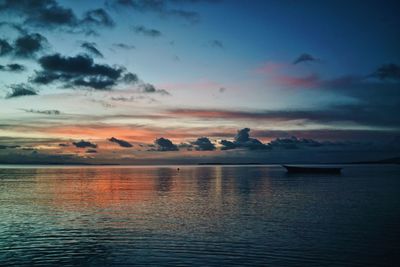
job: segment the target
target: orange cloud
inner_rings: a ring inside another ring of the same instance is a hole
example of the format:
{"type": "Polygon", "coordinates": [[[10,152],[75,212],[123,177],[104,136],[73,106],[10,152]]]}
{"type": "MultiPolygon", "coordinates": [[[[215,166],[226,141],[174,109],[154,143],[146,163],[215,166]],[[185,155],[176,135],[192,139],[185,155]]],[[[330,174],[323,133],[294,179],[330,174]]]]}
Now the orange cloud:
{"type": "Polygon", "coordinates": [[[221,131],[220,128],[212,129],[206,127],[182,128],[171,128],[149,127],[120,126],[116,125],[70,125],[68,126],[56,126],[43,129],[46,134],[59,137],[59,138],[84,139],[89,139],[93,140],[100,139],[106,139],[115,136],[131,142],[153,143],[156,137],[167,137],[175,142],[179,142],[196,138],[200,136],[223,136],[235,134],[236,129],[231,128],[221,131]]]}

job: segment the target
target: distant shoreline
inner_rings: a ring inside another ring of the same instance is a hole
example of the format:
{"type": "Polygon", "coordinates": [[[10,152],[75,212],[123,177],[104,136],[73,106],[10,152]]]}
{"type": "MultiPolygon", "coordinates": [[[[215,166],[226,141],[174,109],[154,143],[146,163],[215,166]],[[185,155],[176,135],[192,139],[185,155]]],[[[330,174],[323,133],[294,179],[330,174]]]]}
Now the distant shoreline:
{"type": "Polygon", "coordinates": [[[374,161],[362,161],[352,162],[330,163],[315,163],[295,162],[291,163],[285,162],[272,162],[270,163],[252,162],[224,163],[225,162],[204,162],[189,164],[185,163],[179,164],[180,163],[167,164],[169,163],[161,164],[129,164],[107,163],[94,164],[90,163],[57,163],[59,162],[35,163],[31,162],[25,163],[0,163],[0,169],[2,165],[3,166],[89,166],[119,166],[123,167],[130,166],[233,166],[237,165],[246,166],[272,165],[280,165],[284,164],[293,165],[360,165],[364,164],[373,165],[383,165],[387,164],[396,165],[400,164],[400,158],[393,158],[374,161]]]}

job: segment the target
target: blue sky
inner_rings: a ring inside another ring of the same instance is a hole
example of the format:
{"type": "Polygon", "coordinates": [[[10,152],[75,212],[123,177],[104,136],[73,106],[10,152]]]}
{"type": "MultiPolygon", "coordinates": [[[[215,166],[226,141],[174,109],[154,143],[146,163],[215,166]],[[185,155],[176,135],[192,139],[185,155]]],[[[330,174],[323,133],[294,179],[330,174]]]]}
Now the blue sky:
{"type": "Polygon", "coordinates": [[[214,146],[211,155],[249,153],[249,143],[243,144],[236,140],[237,131],[247,127],[251,129],[249,142],[256,140],[269,147],[261,146],[261,150],[272,149],[271,141],[277,138],[298,138],[297,147],[306,146],[298,140],[306,138],[321,142],[362,142],[386,144],[398,140],[400,122],[395,114],[399,112],[400,56],[398,52],[400,22],[397,15],[398,3],[394,1],[281,1],[146,0],[68,1],[45,0],[31,1],[0,0],[0,7],[0,73],[1,79],[0,134],[3,156],[14,155],[37,157],[37,153],[68,155],[75,159],[88,158],[107,158],[115,148],[122,159],[136,153],[146,154],[146,158],[159,157],[156,150],[165,150],[155,140],[162,137],[182,146],[171,152],[175,158],[187,152],[194,157],[202,157],[204,152],[195,140],[205,136],[214,146]],[[116,147],[107,140],[113,136],[137,144],[128,150],[116,147]],[[86,153],[87,147],[77,147],[73,142],[82,139],[98,144],[96,153],[86,153]],[[230,150],[220,142],[225,139],[235,144],[230,150]],[[27,156],[22,150],[36,153],[27,156]],[[61,142],[69,145],[60,147],[61,142]]]}

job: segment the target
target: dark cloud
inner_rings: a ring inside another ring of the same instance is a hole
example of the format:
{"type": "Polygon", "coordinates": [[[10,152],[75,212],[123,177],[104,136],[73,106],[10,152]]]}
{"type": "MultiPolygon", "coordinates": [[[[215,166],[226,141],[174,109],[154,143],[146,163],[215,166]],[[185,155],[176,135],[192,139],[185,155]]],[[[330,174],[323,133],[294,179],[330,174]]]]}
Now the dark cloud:
{"type": "Polygon", "coordinates": [[[264,121],[279,121],[284,122],[293,121],[298,124],[299,122],[306,123],[306,122],[343,124],[349,124],[372,126],[392,126],[397,127],[400,123],[400,119],[397,115],[400,111],[400,104],[398,86],[396,83],[380,83],[358,82],[359,81],[334,84],[329,84],[325,81],[324,89],[334,91],[335,93],[347,95],[360,100],[351,104],[339,104],[310,109],[273,110],[259,111],[216,110],[218,109],[203,110],[201,109],[180,109],[170,110],[168,114],[178,117],[188,117],[208,119],[212,119],[264,121]]]}
{"type": "Polygon", "coordinates": [[[18,145],[0,145],[0,149],[13,149],[21,147],[18,145]]]}
{"type": "Polygon", "coordinates": [[[143,84],[142,87],[142,91],[146,93],[155,93],[157,91],[155,87],[153,85],[149,84],[143,84]]]}
{"type": "Polygon", "coordinates": [[[86,24],[97,26],[109,27],[113,27],[115,24],[113,20],[105,10],[101,8],[97,9],[95,9],[87,11],[84,15],[82,22],[86,24]]]}
{"type": "Polygon", "coordinates": [[[314,129],[310,130],[301,129],[297,130],[292,130],[288,131],[278,130],[257,130],[253,131],[253,134],[258,137],[262,137],[271,139],[284,138],[290,138],[295,136],[299,139],[309,139],[331,141],[337,143],[343,140],[355,141],[360,142],[368,142],[375,141],[379,140],[379,142],[391,139],[395,136],[400,136],[399,131],[395,131],[391,130],[387,131],[377,130],[371,130],[359,129],[355,130],[347,129],[314,129]]]}
{"type": "Polygon", "coordinates": [[[21,19],[23,24],[46,29],[55,29],[66,30],[74,33],[78,28],[78,32],[84,32],[89,34],[94,32],[92,27],[110,27],[114,26],[114,22],[107,12],[102,8],[90,10],[84,13],[83,18],[78,18],[72,9],[62,6],[55,0],[4,0],[0,2],[0,12],[11,14],[16,14],[21,19]]]}
{"type": "Polygon", "coordinates": [[[107,140],[114,143],[115,143],[122,147],[129,148],[127,147],[132,147],[133,145],[128,142],[124,140],[118,139],[114,137],[111,138],[107,140]]]}
{"type": "Polygon", "coordinates": [[[239,130],[236,135],[233,142],[241,147],[245,147],[251,149],[264,149],[269,148],[257,139],[253,138],[250,138],[250,128],[244,128],[240,130],[239,130]]]}
{"type": "Polygon", "coordinates": [[[259,140],[254,138],[250,138],[250,128],[244,128],[240,130],[239,129],[235,137],[233,142],[226,140],[221,140],[221,142],[220,143],[224,146],[220,149],[225,150],[237,148],[246,148],[252,150],[260,150],[269,149],[270,147],[264,144],[260,141],[259,140]]]}
{"type": "Polygon", "coordinates": [[[26,109],[21,109],[24,111],[28,113],[32,113],[48,115],[59,115],[62,113],[58,110],[42,110],[26,109]]]}
{"type": "Polygon", "coordinates": [[[133,73],[128,73],[124,74],[123,78],[122,78],[125,83],[130,84],[134,84],[140,81],[139,80],[139,79],[137,75],[133,73]]]}
{"type": "Polygon", "coordinates": [[[32,34],[27,34],[20,36],[15,40],[14,45],[14,53],[16,56],[23,57],[32,57],[38,52],[44,49],[47,42],[47,40],[45,37],[38,33],[34,33],[32,34]]]}
{"type": "Polygon", "coordinates": [[[67,78],[70,78],[70,76],[67,77],[63,75],[48,71],[36,71],[35,74],[35,76],[30,78],[30,81],[34,83],[45,85],[46,85],[58,80],[63,80],[67,78]]]}
{"type": "MultiPolygon", "coordinates": [[[[191,23],[197,23],[200,19],[200,15],[196,12],[188,10],[183,9],[176,5],[189,4],[193,4],[201,1],[180,1],[158,0],[110,0],[106,2],[109,6],[129,8],[136,11],[141,12],[152,12],[164,18],[173,17],[182,19],[187,21],[191,23]]],[[[203,2],[209,2],[208,0],[203,2]]]]}
{"type": "Polygon", "coordinates": [[[77,25],[78,21],[77,17],[71,9],[62,7],[54,0],[10,0],[4,0],[2,4],[0,4],[0,11],[11,13],[15,13],[23,16],[25,20],[24,23],[43,27],[66,26],[72,27],[77,25]]]}
{"type": "Polygon", "coordinates": [[[216,149],[215,145],[206,137],[201,137],[196,140],[196,141],[190,143],[193,145],[194,145],[196,150],[201,151],[212,151],[216,149]]]}
{"type": "Polygon", "coordinates": [[[25,66],[24,66],[20,64],[15,63],[11,64],[8,64],[4,66],[2,65],[0,65],[0,71],[17,72],[21,72],[25,70],[25,66]]]}
{"type": "Polygon", "coordinates": [[[4,39],[0,39],[0,56],[2,56],[10,54],[12,52],[13,48],[8,41],[4,39]]]}
{"type": "Polygon", "coordinates": [[[95,64],[92,58],[86,55],[78,55],[74,57],[64,57],[59,54],[54,54],[52,55],[44,56],[39,59],[39,63],[44,70],[49,71],[62,73],[76,75],[85,75],[104,76],[112,79],[116,79],[120,77],[123,70],[120,68],[114,68],[107,65],[95,64]]]}
{"type": "Polygon", "coordinates": [[[193,149],[193,145],[190,143],[183,143],[185,142],[181,143],[177,146],[181,149],[186,149],[190,151],[194,150],[193,149]]]}
{"type": "Polygon", "coordinates": [[[159,151],[177,151],[179,150],[177,145],[174,144],[168,139],[162,137],[157,139],[156,139],[154,143],[155,143],[158,152],[159,151]]]}
{"type": "Polygon", "coordinates": [[[45,48],[48,43],[47,39],[42,35],[38,33],[32,33],[32,34],[23,31],[22,35],[18,36],[11,45],[6,39],[0,39],[0,56],[11,55],[24,58],[29,58],[34,56],[45,48]]]}
{"type": "MultiPolygon", "coordinates": [[[[365,75],[351,75],[343,76],[332,79],[322,79],[319,75],[314,75],[307,77],[283,77],[282,79],[286,85],[297,89],[302,88],[311,88],[315,91],[319,90],[341,97],[345,97],[352,100],[352,104],[339,104],[327,106],[322,106],[313,110],[302,110],[270,111],[262,112],[258,114],[254,114],[254,119],[266,119],[287,120],[297,117],[302,120],[326,123],[328,122],[341,123],[350,123],[360,125],[373,126],[396,127],[400,124],[400,120],[397,115],[400,111],[399,72],[399,66],[395,64],[387,64],[381,66],[371,74],[365,75]]],[[[243,116],[243,118],[247,116],[243,112],[239,117],[243,116]]],[[[229,117],[231,115],[225,114],[229,117]]]]}
{"type": "Polygon", "coordinates": [[[371,76],[379,78],[381,80],[385,80],[400,81],[400,66],[396,64],[391,63],[389,64],[385,64],[379,67],[371,76]]]}
{"type": "Polygon", "coordinates": [[[132,81],[134,74],[128,73],[124,73],[127,71],[122,67],[112,67],[108,65],[94,63],[93,59],[87,55],[79,55],[72,57],[65,57],[58,54],[54,54],[52,55],[44,56],[39,59],[39,63],[43,70],[36,72],[35,76],[31,78],[32,82],[40,84],[49,84],[53,82],[63,82],[65,87],[76,87],[82,86],[102,90],[109,89],[121,82],[132,81]]]}
{"type": "Polygon", "coordinates": [[[12,90],[13,91],[7,94],[6,98],[13,98],[17,97],[28,96],[37,95],[37,93],[33,88],[26,84],[22,83],[20,84],[14,84],[9,86],[12,90]]]}
{"type": "Polygon", "coordinates": [[[180,9],[172,9],[166,14],[169,16],[174,16],[182,18],[192,23],[197,23],[200,19],[200,15],[196,12],[192,11],[188,11],[180,9]]]}
{"type": "Polygon", "coordinates": [[[156,89],[154,85],[146,83],[144,83],[140,85],[141,92],[146,93],[158,93],[164,95],[170,95],[170,94],[167,90],[163,89],[156,89]]]}
{"type": "Polygon", "coordinates": [[[113,46],[119,48],[127,50],[135,49],[135,46],[134,45],[130,45],[122,43],[117,43],[113,44],[113,46]]]}
{"type": "Polygon", "coordinates": [[[210,43],[211,47],[223,49],[225,48],[224,44],[219,40],[214,40],[210,41],[210,43]]]}
{"type": "Polygon", "coordinates": [[[90,154],[97,153],[98,153],[97,150],[93,149],[89,149],[84,152],[90,154]]]}
{"type": "Polygon", "coordinates": [[[235,143],[227,140],[221,140],[220,143],[222,145],[221,150],[227,150],[234,149],[238,147],[235,143]]]}
{"type": "Polygon", "coordinates": [[[58,145],[58,146],[63,147],[69,147],[69,144],[61,143],[59,144],[58,145]]]}
{"type": "Polygon", "coordinates": [[[133,27],[133,31],[138,34],[140,34],[151,37],[159,37],[163,34],[158,30],[149,28],[144,27],[146,26],[139,25],[141,26],[137,26],[133,27]]]}
{"type": "Polygon", "coordinates": [[[85,49],[87,51],[95,56],[102,58],[104,57],[102,53],[97,49],[96,44],[97,43],[91,42],[83,42],[81,45],[81,47],[85,49]]]}
{"type": "Polygon", "coordinates": [[[82,140],[78,142],[74,142],[72,143],[75,147],[80,148],[86,148],[88,147],[93,148],[97,148],[97,145],[88,141],[86,141],[82,140]]]}
{"type": "Polygon", "coordinates": [[[85,87],[92,88],[98,90],[107,90],[116,85],[116,81],[108,78],[98,77],[85,77],[83,78],[79,78],[75,79],[68,85],[66,86],[74,87],[76,86],[81,87],[85,87]]]}
{"type": "Polygon", "coordinates": [[[276,147],[280,148],[289,149],[297,149],[307,147],[320,147],[326,144],[331,144],[329,143],[322,143],[318,141],[316,141],[312,139],[298,139],[297,137],[293,136],[289,138],[278,138],[274,140],[272,140],[269,144],[272,148],[276,148],[276,147]]]}
{"type": "Polygon", "coordinates": [[[318,59],[307,53],[304,53],[302,54],[296,58],[293,62],[293,64],[299,64],[297,63],[307,62],[318,61],[318,59]]]}

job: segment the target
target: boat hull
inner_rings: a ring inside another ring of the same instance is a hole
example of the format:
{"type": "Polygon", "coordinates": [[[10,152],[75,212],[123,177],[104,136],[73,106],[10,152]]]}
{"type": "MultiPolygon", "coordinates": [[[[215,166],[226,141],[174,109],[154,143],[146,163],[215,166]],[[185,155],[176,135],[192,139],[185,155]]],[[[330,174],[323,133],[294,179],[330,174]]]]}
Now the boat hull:
{"type": "Polygon", "coordinates": [[[342,168],[334,167],[306,167],[282,165],[286,169],[288,173],[314,173],[321,174],[325,173],[332,174],[340,174],[342,168]]]}

